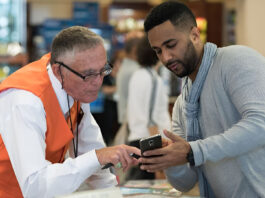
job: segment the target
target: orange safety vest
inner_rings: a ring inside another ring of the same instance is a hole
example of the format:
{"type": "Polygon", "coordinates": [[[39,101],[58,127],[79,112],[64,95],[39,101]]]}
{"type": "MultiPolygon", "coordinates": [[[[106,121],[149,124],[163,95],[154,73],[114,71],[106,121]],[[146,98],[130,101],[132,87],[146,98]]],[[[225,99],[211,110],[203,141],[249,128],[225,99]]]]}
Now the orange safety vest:
{"type": "MultiPolygon", "coordinates": [[[[49,63],[50,59],[50,54],[46,54],[39,60],[29,64],[18,70],[3,81],[0,85],[0,92],[7,89],[12,88],[16,88],[21,89],[32,92],[32,93],[40,98],[43,104],[46,114],[47,129],[45,143],[46,141],[46,160],[47,160],[53,163],[62,163],[69,143],[73,138],[72,133],[69,128],[62,112],[48,75],[47,68],[46,68],[49,63]]],[[[0,197],[10,198],[14,198],[23,197],[6,149],[0,134],[0,197]]]]}

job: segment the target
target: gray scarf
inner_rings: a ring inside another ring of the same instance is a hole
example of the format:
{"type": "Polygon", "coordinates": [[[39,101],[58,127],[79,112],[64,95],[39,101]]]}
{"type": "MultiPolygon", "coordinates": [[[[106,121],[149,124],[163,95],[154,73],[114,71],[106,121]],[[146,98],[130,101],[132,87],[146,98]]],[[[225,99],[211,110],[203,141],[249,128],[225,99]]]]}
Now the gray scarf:
{"type": "MultiPolygon", "coordinates": [[[[185,114],[187,123],[186,124],[186,129],[187,141],[194,141],[199,139],[203,139],[201,134],[198,120],[199,104],[199,100],[204,83],[208,73],[208,71],[212,64],[217,50],[217,46],[214,44],[210,43],[206,43],[204,46],[204,52],[201,64],[197,75],[195,80],[192,85],[190,92],[190,94],[188,90],[184,91],[189,94],[188,95],[184,97],[185,102],[183,103],[185,104],[183,109],[185,114]]],[[[198,174],[201,196],[209,197],[211,193],[208,191],[211,191],[208,187],[207,181],[202,172],[200,166],[197,170],[197,174],[198,174]]],[[[187,76],[184,80],[187,82],[188,78],[187,76]]],[[[188,89],[188,86],[185,86],[184,89],[188,89]]]]}

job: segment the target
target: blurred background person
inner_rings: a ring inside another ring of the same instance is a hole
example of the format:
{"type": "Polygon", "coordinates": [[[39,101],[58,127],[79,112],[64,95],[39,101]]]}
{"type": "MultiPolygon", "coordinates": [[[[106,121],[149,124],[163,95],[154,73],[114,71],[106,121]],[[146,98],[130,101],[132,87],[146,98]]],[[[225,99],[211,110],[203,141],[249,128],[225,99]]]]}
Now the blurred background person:
{"type": "MultiPolygon", "coordinates": [[[[139,140],[146,137],[157,134],[164,129],[170,130],[170,115],[168,109],[168,97],[166,88],[161,78],[157,72],[158,59],[155,52],[150,46],[146,35],[139,41],[136,52],[138,62],[142,67],[135,71],[129,83],[128,96],[128,114],[129,136],[128,138],[129,144],[139,148],[139,140]]],[[[155,179],[155,174],[140,170],[139,167],[133,167],[128,175],[128,179],[155,179]]]]}
{"type": "Polygon", "coordinates": [[[117,51],[112,57],[110,61],[110,62],[113,66],[113,68],[111,74],[107,76],[103,79],[102,90],[102,91],[104,95],[104,103],[103,122],[101,128],[103,137],[107,145],[110,145],[116,134],[116,133],[120,126],[118,122],[117,102],[116,85],[116,79],[117,73],[119,69],[124,55],[124,51],[122,49],[121,51],[117,51]]]}
{"type": "Polygon", "coordinates": [[[126,35],[126,39],[124,48],[125,52],[125,56],[121,64],[121,66],[117,74],[117,84],[118,104],[118,120],[120,124],[121,124],[126,121],[127,104],[128,94],[128,87],[129,81],[133,73],[140,67],[137,61],[136,50],[137,45],[141,37],[144,35],[143,32],[137,32],[139,31],[135,32],[131,32],[126,35]]]}

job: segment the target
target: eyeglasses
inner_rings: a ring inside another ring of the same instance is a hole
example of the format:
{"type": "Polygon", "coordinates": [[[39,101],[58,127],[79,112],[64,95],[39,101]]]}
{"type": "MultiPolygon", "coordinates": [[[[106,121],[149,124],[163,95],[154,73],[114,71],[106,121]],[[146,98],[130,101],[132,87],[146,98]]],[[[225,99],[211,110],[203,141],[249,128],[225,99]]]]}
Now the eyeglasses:
{"type": "Polygon", "coordinates": [[[86,75],[85,76],[74,70],[68,66],[66,65],[62,62],[55,61],[55,63],[60,65],[64,67],[81,78],[86,82],[95,80],[98,75],[105,77],[106,76],[110,74],[112,70],[113,67],[112,64],[111,64],[107,62],[104,67],[100,72],[96,73],[90,73],[86,75]]]}

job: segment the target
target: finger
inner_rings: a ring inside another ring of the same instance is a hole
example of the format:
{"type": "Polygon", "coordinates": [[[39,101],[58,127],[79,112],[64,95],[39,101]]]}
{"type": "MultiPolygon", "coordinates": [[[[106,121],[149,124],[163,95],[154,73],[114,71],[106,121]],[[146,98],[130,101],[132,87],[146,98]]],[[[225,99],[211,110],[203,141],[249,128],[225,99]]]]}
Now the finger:
{"type": "Polygon", "coordinates": [[[143,168],[148,172],[152,172],[164,170],[168,167],[167,164],[168,163],[160,163],[162,164],[157,164],[143,165],[144,167],[143,168]]]}
{"type": "Polygon", "coordinates": [[[123,157],[126,163],[125,166],[122,167],[125,169],[127,169],[127,167],[130,167],[133,161],[133,160],[130,155],[126,149],[126,147],[123,151],[123,157]]]}
{"type": "Polygon", "coordinates": [[[142,155],[141,154],[140,148],[139,150],[138,148],[126,145],[124,145],[128,153],[129,154],[134,153],[138,155],[142,155]]]}
{"type": "Polygon", "coordinates": [[[114,160],[111,162],[114,164],[114,168],[119,169],[119,166],[121,165],[121,167],[124,163],[124,160],[122,156],[121,149],[120,151],[119,146],[115,146],[112,152],[113,156],[115,156],[114,160]],[[122,164],[118,165],[118,163],[120,163],[122,164]]]}
{"type": "Polygon", "coordinates": [[[163,131],[166,137],[167,137],[174,142],[178,141],[180,137],[177,135],[169,131],[165,130],[163,131]]]}
{"type": "Polygon", "coordinates": [[[158,171],[163,170],[167,167],[166,163],[163,163],[159,164],[147,164],[149,165],[145,164],[141,165],[140,168],[142,170],[144,170],[148,172],[154,172],[158,171]]]}
{"type": "Polygon", "coordinates": [[[131,158],[131,156],[128,157],[127,155],[125,159],[127,160],[127,165],[125,166],[123,166],[123,172],[126,172],[135,162],[134,163],[135,159],[131,158]]]}
{"type": "Polygon", "coordinates": [[[129,166],[125,167],[124,171],[125,171],[130,168],[131,165],[137,165],[139,163],[138,160],[134,159],[131,155],[131,154],[135,154],[140,156],[141,154],[140,148],[139,150],[138,148],[126,145],[123,145],[125,148],[127,152],[127,154],[125,158],[126,158],[128,165],[129,166]]]}
{"type": "Polygon", "coordinates": [[[143,154],[143,156],[149,156],[162,155],[166,153],[165,150],[166,147],[161,148],[152,150],[145,151],[143,154]]]}
{"type": "Polygon", "coordinates": [[[171,142],[173,142],[167,139],[163,138],[162,139],[162,147],[168,146],[170,143],[171,142]]]}
{"type": "Polygon", "coordinates": [[[120,154],[116,151],[114,149],[114,152],[112,152],[110,158],[111,158],[110,162],[115,165],[116,164],[120,161],[120,154]]]}
{"type": "Polygon", "coordinates": [[[166,159],[164,158],[166,157],[163,156],[159,157],[150,157],[146,158],[144,157],[140,158],[140,163],[147,164],[155,164],[164,163],[166,159]]]}
{"type": "Polygon", "coordinates": [[[123,167],[124,171],[128,169],[132,164],[137,164],[138,162],[138,161],[131,157],[131,153],[134,152],[132,153],[138,152],[139,149],[134,147],[132,147],[125,145],[121,145],[122,149],[122,155],[124,156],[122,156],[125,162],[123,165],[123,167]]]}
{"type": "Polygon", "coordinates": [[[127,153],[123,148],[119,148],[120,150],[120,161],[122,165],[123,168],[125,168],[129,165],[127,165],[127,161],[126,157],[127,153]]]}
{"type": "Polygon", "coordinates": [[[133,158],[133,163],[132,163],[134,166],[139,164],[139,161],[138,160],[133,158]]]}

